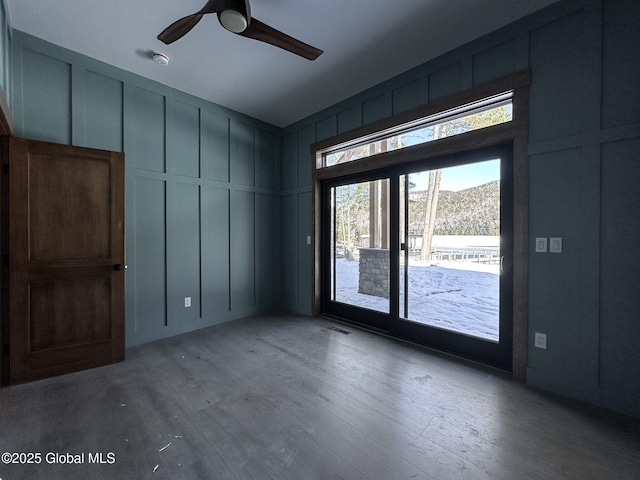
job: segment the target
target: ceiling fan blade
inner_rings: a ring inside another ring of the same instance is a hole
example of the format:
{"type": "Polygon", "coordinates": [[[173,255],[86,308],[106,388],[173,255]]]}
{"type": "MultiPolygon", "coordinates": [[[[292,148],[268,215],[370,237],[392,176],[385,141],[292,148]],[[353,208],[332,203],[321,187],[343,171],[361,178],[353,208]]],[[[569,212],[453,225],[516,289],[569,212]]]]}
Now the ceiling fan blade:
{"type": "Polygon", "coordinates": [[[203,13],[197,13],[185,17],[178,20],[169,26],[158,35],[158,39],[168,45],[176,41],[181,38],[186,34],[201,20],[204,15],[203,13]]]}
{"type": "Polygon", "coordinates": [[[251,18],[249,25],[246,30],[238,34],[242,36],[264,42],[278,47],[303,57],[309,60],[314,60],[324,52],[275,29],[261,22],[254,18],[251,18]]]}
{"type": "Polygon", "coordinates": [[[208,0],[204,7],[199,11],[194,14],[181,18],[172,24],[160,33],[157,38],[166,44],[170,44],[185,36],[189,31],[195,27],[205,14],[213,13],[217,13],[233,6],[237,9],[244,8],[245,4],[245,0],[208,0]]]}

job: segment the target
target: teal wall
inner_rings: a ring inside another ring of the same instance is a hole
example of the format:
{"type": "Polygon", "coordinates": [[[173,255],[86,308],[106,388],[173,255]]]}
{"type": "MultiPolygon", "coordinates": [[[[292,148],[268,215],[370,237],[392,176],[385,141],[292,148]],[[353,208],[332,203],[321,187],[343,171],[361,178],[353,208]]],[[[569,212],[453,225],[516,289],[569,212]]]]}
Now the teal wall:
{"type": "Polygon", "coordinates": [[[310,144],[524,68],[531,68],[529,152],[529,335],[528,384],[640,417],[640,277],[638,239],[640,235],[640,66],[640,2],[629,0],[566,0],[466,45],[285,128],[283,135],[282,182],[282,222],[283,248],[295,266],[283,271],[283,302],[286,307],[305,314],[311,313],[311,249],[303,240],[312,230],[310,144]],[[534,237],[563,237],[564,254],[534,254],[534,237]],[[548,334],[547,350],[532,348],[535,331],[548,334]]]}
{"type": "Polygon", "coordinates": [[[16,136],[40,140],[126,152],[126,339],[130,346],[280,307],[280,172],[280,129],[15,31],[13,49],[13,115],[16,136]],[[191,297],[192,308],[184,308],[184,297],[191,297]]]}

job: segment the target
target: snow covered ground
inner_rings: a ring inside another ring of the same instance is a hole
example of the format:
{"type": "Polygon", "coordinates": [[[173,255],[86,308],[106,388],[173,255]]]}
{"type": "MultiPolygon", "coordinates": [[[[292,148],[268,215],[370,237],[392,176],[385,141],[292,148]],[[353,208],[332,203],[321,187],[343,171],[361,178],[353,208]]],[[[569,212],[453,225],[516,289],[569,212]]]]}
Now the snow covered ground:
{"type": "MultiPolygon", "coordinates": [[[[404,301],[403,282],[401,282],[401,316],[410,320],[495,341],[499,340],[499,266],[495,264],[489,265],[470,262],[439,262],[433,266],[433,261],[427,263],[412,259],[409,268],[409,301],[408,316],[403,310],[404,301]]],[[[340,257],[336,262],[336,301],[389,313],[389,300],[384,298],[358,293],[358,261],[349,261],[340,257]]]]}

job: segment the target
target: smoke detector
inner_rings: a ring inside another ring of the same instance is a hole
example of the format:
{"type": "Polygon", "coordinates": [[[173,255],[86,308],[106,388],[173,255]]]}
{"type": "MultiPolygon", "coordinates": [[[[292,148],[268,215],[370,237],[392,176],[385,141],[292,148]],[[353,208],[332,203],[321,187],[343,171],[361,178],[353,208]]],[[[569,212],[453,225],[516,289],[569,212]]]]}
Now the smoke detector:
{"type": "Polygon", "coordinates": [[[156,52],[157,53],[153,53],[152,58],[155,62],[161,65],[168,65],[169,61],[169,57],[165,54],[156,52]]]}

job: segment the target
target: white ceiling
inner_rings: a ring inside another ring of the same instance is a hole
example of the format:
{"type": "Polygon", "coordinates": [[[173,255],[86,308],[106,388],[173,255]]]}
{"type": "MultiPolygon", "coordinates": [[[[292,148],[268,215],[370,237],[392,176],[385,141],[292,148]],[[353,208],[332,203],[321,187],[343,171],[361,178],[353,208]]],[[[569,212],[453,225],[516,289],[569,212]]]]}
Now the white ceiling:
{"type": "Polygon", "coordinates": [[[167,46],[155,37],[176,19],[197,12],[207,0],[6,0],[13,28],[53,43],[278,126],[285,126],[546,6],[558,0],[253,0],[251,6],[252,16],[273,27],[323,50],[324,54],[314,61],[309,61],[273,46],[235,35],[223,29],[215,15],[208,15],[185,37],[167,46]],[[167,67],[152,62],[150,55],[153,51],[165,53],[171,60],[167,67]]]}

